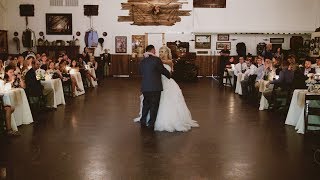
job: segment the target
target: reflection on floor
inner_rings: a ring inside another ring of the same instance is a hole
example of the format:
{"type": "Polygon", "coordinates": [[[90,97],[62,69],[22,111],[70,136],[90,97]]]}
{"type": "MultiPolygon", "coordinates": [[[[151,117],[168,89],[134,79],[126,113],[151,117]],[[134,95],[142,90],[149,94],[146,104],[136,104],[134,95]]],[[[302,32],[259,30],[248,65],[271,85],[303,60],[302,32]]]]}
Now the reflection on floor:
{"type": "Polygon", "coordinates": [[[218,88],[215,81],[208,79],[202,79],[198,83],[180,84],[186,100],[194,119],[199,122],[201,128],[195,128],[186,133],[152,133],[148,131],[141,131],[139,125],[132,122],[139,110],[139,80],[125,79],[110,79],[104,81],[103,85],[88,91],[85,95],[67,101],[67,105],[59,107],[57,111],[41,114],[37,124],[18,127],[23,136],[13,139],[0,138],[0,163],[1,173],[5,172],[8,179],[22,179],[39,180],[56,179],[60,180],[105,179],[236,179],[260,179],[318,179],[320,175],[320,166],[316,164],[313,158],[315,150],[320,146],[319,136],[313,135],[306,137],[296,133],[293,127],[283,125],[285,116],[265,111],[258,111],[258,107],[247,104],[243,101],[228,88],[218,88]]]}

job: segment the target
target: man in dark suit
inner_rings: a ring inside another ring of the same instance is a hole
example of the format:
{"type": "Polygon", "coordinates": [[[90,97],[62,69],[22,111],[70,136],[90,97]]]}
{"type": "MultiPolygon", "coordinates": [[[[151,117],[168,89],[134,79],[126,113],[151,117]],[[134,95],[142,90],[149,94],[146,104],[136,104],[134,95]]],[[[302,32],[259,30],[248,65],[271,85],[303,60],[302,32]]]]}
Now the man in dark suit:
{"type": "Polygon", "coordinates": [[[155,56],[155,48],[152,44],[146,47],[146,55],[148,56],[143,59],[140,64],[140,72],[142,76],[142,83],[141,90],[144,96],[142,112],[142,116],[140,120],[142,128],[147,124],[146,119],[150,110],[150,120],[148,124],[150,128],[154,129],[154,126],[156,119],[160,102],[161,92],[163,89],[161,78],[161,74],[165,75],[168,79],[171,76],[169,71],[164,67],[160,58],[155,56]]]}

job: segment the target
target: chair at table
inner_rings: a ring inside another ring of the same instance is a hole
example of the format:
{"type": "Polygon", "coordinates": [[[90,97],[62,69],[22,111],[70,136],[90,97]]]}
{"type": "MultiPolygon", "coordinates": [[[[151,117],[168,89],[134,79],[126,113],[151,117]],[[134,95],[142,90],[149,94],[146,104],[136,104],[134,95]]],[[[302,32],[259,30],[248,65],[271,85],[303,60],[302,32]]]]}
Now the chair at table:
{"type": "Polygon", "coordinates": [[[72,84],[71,79],[67,80],[69,81],[62,81],[62,84],[64,95],[71,97],[73,97],[72,84]]]}
{"type": "Polygon", "coordinates": [[[270,103],[272,108],[272,109],[277,108],[282,108],[286,111],[283,112],[287,112],[287,111],[289,108],[292,97],[293,92],[294,88],[293,89],[293,84],[286,84],[288,85],[284,86],[288,88],[280,91],[275,90],[279,88],[279,86],[275,84],[273,88],[272,95],[272,99],[270,103]],[[277,100],[281,100],[284,99],[284,103],[282,102],[278,103],[279,101],[277,100]]]}
{"type": "Polygon", "coordinates": [[[226,86],[231,85],[229,86],[233,87],[231,79],[232,79],[232,76],[230,75],[228,70],[226,68],[224,71],[223,81],[223,85],[226,86]]]}
{"type": "Polygon", "coordinates": [[[310,107],[310,101],[320,101],[320,95],[310,95],[306,94],[305,99],[304,119],[305,123],[305,134],[307,133],[308,129],[309,126],[316,127],[320,127],[320,122],[319,120],[319,124],[311,123],[309,121],[309,116],[312,115],[316,116],[320,116],[320,107],[316,107],[314,106],[310,107]]]}
{"type": "Polygon", "coordinates": [[[3,100],[3,95],[0,95],[0,134],[4,134],[5,132],[5,115],[3,100]]]}

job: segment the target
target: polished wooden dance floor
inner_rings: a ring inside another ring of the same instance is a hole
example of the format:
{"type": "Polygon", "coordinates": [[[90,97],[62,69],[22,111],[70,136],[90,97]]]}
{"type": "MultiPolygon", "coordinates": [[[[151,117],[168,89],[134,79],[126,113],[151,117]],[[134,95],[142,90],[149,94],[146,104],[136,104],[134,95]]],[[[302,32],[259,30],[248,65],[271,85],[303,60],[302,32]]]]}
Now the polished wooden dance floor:
{"type": "Polygon", "coordinates": [[[203,79],[196,83],[185,83],[180,85],[193,118],[199,122],[201,128],[195,128],[185,133],[168,133],[145,131],[141,131],[139,124],[134,123],[132,119],[137,116],[139,108],[139,80],[125,79],[109,79],[104,81],[102,86],[95,89],[91,89],[83,96],[68,100],[66,106],[61,106],[55,111],[42,113],[34,124],[19,127],[22,137],[11,139],[0,137],[0,167],[2,171],[6,171],[7,179],[28,180],[80,180],[141,179],[149,180],[153,179],[198,180],[214,179],[219,180],[260,180],[307,179],[320,179],[320,166],[314,160],[314,153],[320,146],[320,139],[319,135],[304,136],[296,133],[293,127],[284,125],[285,115],[266,111],[258,111],[258,107],[247,103],[234,94],[230,88],[219,88],[216,81],[209,79],[203,79]]]}

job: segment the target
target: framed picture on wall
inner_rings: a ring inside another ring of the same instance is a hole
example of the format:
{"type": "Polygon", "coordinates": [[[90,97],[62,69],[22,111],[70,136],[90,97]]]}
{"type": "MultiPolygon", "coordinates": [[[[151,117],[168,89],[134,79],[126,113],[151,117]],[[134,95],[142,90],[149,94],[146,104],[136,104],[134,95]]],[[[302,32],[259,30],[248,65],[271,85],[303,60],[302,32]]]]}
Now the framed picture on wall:
{"type": "Polygon", "coordinates": [[[217,41],[229,41],[229,34],[218,34],[217,37],[217,41]]]}
{"type": "Polygon", "coordinates": [[[279,44],[284,43],[284,38],[270,38],[270,43],[275,44],[279,44]]]}
{"type": "Polygon", "coordinates": [[[127,53],[127,37],[125,36],[116,36],[115,39],[115,52],[118,53],[127,53]]]}
{"type": "Polygon", "coordinates": [[[228,48],[226,49],[231,50],[231,42],[217,42],[216,45],[216,50],[223,50],[226,45],[227,47],[228,48]]]}
{"type": "Polygon", "coordinates": [[[57,14],[47,13],[46,16],[46,34],[49,35],[72,35],[72,14],[57,14]]]}
{"type": "Polygon", "coordinates": [[[143,54],[145,50],[145,43],[146,45],[145,40],[145,35],[132,35],[132,53],[134,53],[139,57],[143,57],[143,54]]]}
{"type": "Polygon", "coordinates": [[[195,48],[198,49],[211,49],[211,35],[195,35],[195,48]]]}

